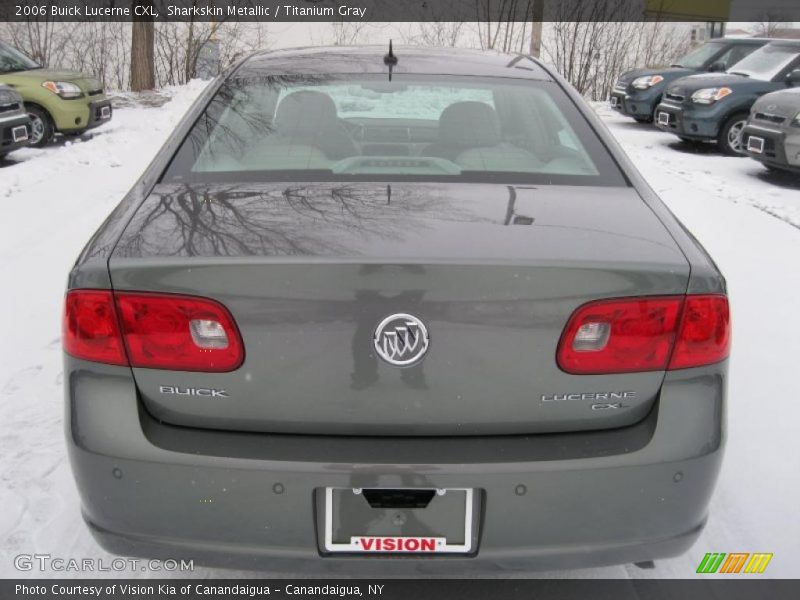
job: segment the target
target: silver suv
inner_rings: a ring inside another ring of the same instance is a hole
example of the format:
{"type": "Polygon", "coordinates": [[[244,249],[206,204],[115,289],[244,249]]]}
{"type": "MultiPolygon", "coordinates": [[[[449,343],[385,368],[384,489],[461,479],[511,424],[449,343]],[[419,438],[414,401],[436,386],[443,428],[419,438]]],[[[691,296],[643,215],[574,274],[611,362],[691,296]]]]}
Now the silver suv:
{"type": "Polygon", "coordinates": [[[752,107],[742,138],[743,147],[749,156],[760,161],[769,169],[789,171],[800,173],[800,88],[793,88],[767,94],[758,99],[752,107]]]}

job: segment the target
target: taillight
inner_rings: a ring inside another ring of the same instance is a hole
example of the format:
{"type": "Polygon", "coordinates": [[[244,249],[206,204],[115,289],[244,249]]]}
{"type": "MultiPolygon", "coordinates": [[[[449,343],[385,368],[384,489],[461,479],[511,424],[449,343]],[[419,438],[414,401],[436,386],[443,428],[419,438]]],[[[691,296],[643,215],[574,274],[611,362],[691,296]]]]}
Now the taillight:
{"type": "Polygon", "coordinates": [[[86,360],[118,365],[128,365],[116,315],[112,293],[108,291],[96,290],[73,290],[66,295],[62,337],[64,350],[75,357],[86,360]]]}
{"type": "Polygon", "coordinates": [[[190,371],[223,372],[235,370],[244,361],[244,349],[240,334],[232,317],[226,308],[213,300],[195,297],[153,293],[112,292],[97,290],[72,290],[67,295],[64,325],[64,350],[79,358],[99,362],[137,367],[190,371]]]}
{"type": "Polygon", "coordinates": [[[579,307],[571,317],[562,335],[557,352],[557,363],[562,370],[575,374],[603,374],[689,368],[721,361],[728,356],[730,341],[730,330],[727,297],[714,295],[649,297],[605,300],[590,303],[579,307]]]}
{"type": "Polygon", "coordinates": [[[719,362],[729,355],[731,339],[729,305],[726,297],[715,295],[687,296],[684,305],[679,333],[668,369],[681,369],[719,362]]]}
{"type": "Polygon", "coordinates": [[[244,359],[244,350],[240,335],[232,317],[226,308],[217,302],[205,298],[149,293],[136,293],[123,292],[115,294],[126,348],[131,366],[175,370],[217,372],[231,371],[239,367],[244,359]]]}

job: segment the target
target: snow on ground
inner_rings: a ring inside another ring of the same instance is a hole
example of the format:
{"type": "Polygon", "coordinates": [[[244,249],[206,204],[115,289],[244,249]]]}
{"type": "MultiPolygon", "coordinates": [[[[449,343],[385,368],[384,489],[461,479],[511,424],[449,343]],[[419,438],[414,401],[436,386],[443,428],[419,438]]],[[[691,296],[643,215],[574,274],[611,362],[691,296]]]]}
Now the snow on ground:
{"type": "MultiPolygon", "coordinates": [[[[800,346],[796,315],[800,300],[800,179],[771,175],[750,159],[722,157],[708,148],[684,146],[671,136],[617,116],[600,104],[596,108],[656,191],[712,254],[729,281],[735,331],[729,394],[729,443],[720,482],[714,497],[708,526],[697,544],[684,556],[659,562],[653,571],[627,566],[541,574],[554,577],[691,577],[705,552],[773,552],[775,556],[765,575],[798,577],[800,521],[794,517],[800,477],[795,461],[800,408],[793,383],[800,346]]],[[[0,275],[4,284],[0,328],[5,342],[0,349],[0,577],[61,575],[53,572],[18,573],[13,566],[13,556],[45,552],[62,558],[113,558],[96,545],[80,519],[78,498],[65,456],[62,417],[60,314],[66,273],[85,242],[139,175],[204,84],[196,83],[166,91],[172,100],[160,108],[126,107],[117,111],[112,122],[97,130],[91,139],[17,152],[0,169],[0,200],[5,218],[0,222],[0,275]]],[[[196,567],[194,576],[232,576],[232,572],[196,567]]],[[[165,574],[134,572],[120,573],[132,577],[165,574]]]]}

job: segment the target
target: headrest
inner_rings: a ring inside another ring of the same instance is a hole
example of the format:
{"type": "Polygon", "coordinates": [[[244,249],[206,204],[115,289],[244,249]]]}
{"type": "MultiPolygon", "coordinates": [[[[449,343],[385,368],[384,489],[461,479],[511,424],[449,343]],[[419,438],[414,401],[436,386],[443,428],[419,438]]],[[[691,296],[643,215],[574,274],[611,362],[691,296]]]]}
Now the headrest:
{"type": "Polygon", "coordinates": [[[492,146],[499,144],[501,140],[501,131],[499,119],[495,110],[486,103],[475,101],[465,101],[452,104],[443,111],[439,120],[439,139],[441,143],[450,145],[471,147],[492,146]]]}
{"type": "Polygon", "coordinates": [[[327,94],[313,91],[298,91],[289,94],[281,101],[277,109],[274,124],[275,128],[280,132],[286,134],[309,133],[316,133],[335,124],[338,116],[334,102],[327,94]]]}

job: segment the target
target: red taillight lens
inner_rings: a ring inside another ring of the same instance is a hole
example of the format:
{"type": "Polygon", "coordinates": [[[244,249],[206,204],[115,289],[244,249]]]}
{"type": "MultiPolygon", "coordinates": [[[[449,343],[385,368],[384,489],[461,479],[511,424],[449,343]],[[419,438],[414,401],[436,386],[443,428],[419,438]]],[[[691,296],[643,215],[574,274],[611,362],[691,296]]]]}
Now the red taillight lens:
{"type": "Polygon", "coordinates": [[[103,290],[74,290],[67,293],[63,329],[64,350],[70,354],[82,359],[110,364],[162,369],[191,371],[224,372],[235,370],[244,361],[244,348],[240,334],[232,317],[226,308],[215,301],[203,298],[151,293],[115,293],[103,290]]]}
{"type": "Polygon", "coordinates": [[[727,297],[715,295],[705,296],[686,296],[678,337],[668,369],[681,369],[715,363],[724,359],[729,355],[731,338],[729,307],[727,297]]]}
{"type": "Polygon", "coordinates": [[[557,355],[559,367],[566,372],[577,374],[592,374],[663,370],[669,360],[681,306],[681,297],[661,297],[634,299],[607,300],[590,303],[579,308],[570,319],[560,341],[557,355]]]}
{"type": "Polygon", "coordinates": [[[63,324],[63,345],[66,352],[80,359],[118,365],[128,365],[120,333],[111,291],[93,290],[76,290],[68,292],[66,297],[63,324]]]}
{"type": "Polygon", "coordinates": [[[570,319],[562,335],[557,352],[557,363],[562,370],[575,374],[603,374],[689,368],[719,362],[728,356],[730,344],[730,324],[727,297],[715,295],[694,295],[696,296],[650,297],[606,300],[589,303],[577,309],[570,319]]]}
{"type": "Polygon", "coordinates": [[[190,371],[223,372],[235,370],[244,361],[244,349],[240,334],[231,315],[225,307],[214,301],[204,298],[159,294],[122,292],[115,294],[126,347],[131,366],[140,367],[190,371]]]}

